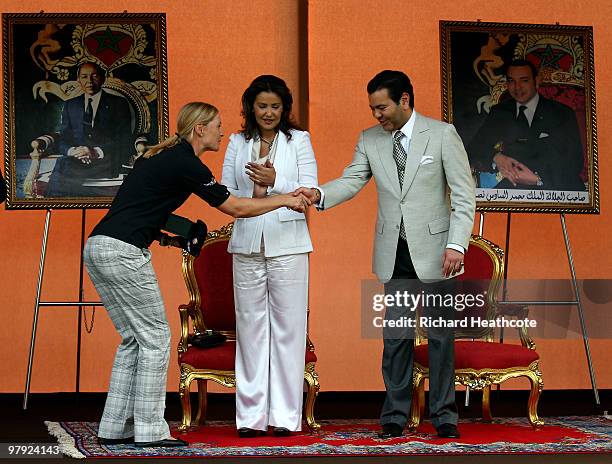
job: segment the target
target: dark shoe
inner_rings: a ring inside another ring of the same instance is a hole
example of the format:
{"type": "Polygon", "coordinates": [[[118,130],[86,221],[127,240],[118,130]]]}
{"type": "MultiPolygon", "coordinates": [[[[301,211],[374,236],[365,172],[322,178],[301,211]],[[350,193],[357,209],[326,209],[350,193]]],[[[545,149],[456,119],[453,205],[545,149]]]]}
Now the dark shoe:
{"type": "Polygon", "coordinates": [[[238,434],[240,438],[253,438],[258,436],[263,433],[262,431],[244,427],[237,429],[238,434]]]}
{"type": "Polygon", "coordinates": [[[389,438],[400,437],[403,432],[403,428],[399,424],[393,423],[382,424],[382,428],[379,433],[379,437],[385,439],[389,438]]]}
{"type": "Polygon", "coordinates": [[[130,437],[124,438],[113,439],[98,437],[99,444],[102,445],[114,445],[129,444],[133,444],[134,442],[134,437],[130,437]]]}
{"type": "Polygon", "coordinates": [[[437,433],[438,437],[443,438],[459,438],[460,436],[456,425],[449,423],[445,423],[440,425],[437,429],[437,433]]]}
{"type": "Polygon", "coordinates": [[[283,427],[274,427],[273,430],[273,435],[277,437],[286,437],[290,436],[291,433],[287,428],[283,427]]]}
{"type": "Polygon", "coordinates": [[[134,442],[134,446],[142,448],[149,447],[178,447],[189,446],[189,443],[183,440],[179,439],[164,439],[160,440],[151,442],[134,442]]]}

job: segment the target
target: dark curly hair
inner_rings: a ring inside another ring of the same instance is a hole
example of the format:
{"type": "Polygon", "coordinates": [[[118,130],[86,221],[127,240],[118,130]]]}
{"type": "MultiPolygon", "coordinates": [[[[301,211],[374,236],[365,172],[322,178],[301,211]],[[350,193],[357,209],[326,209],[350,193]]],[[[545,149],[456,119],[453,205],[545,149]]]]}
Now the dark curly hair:
{"type": "Polygon", "coordinates": [[[253,80],[242,96],[242,107],[241,114],[244,119],[242,126],[242,133],[247,141],[260,135],[254,112],[254,102],[258,94],[262,92],[268,92],[277,94],[281,100],[283,108],[279,124],[277,128],[285,134],[289,141],[291,137],[290,129],[300,129],[293,120],[291,112],[293,103],[293,98],[289,89],[283,79],[273,75],[261,75],[253,80]]]}

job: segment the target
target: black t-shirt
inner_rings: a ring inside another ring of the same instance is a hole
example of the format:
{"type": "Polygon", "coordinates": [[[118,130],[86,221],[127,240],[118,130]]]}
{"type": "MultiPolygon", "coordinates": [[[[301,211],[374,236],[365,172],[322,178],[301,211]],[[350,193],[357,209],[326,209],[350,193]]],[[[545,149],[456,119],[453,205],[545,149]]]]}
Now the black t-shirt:
{"type": "Polygon", "coordinates": [[[93,230],[90,236],[103,235],[118,239],[141,248],[146,248],[153,242],[168,219],[169,215],[186,201],[190,194],[194,193],[214,207],[221,205],[230,195],[226,187],[217,183],[211,172],[195,154],[191,145],[184,141],[177,145],[161,152],[148,159],[142,158],[138,159],[132,171],[124,180],[107,214],[93,230]]]}

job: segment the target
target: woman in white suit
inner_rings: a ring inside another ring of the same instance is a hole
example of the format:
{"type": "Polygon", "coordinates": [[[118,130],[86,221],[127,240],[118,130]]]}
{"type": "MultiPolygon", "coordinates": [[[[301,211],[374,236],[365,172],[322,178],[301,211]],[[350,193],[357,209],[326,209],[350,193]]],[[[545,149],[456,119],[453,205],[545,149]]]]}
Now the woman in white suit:
{"type": "MultiPolygon", "coordinates": [[[[233,271],[237,337],[236,352],[236,423],[240,437],[253,437],[265,432],[271,426],[275,436],[288,436],[293,431],[301,431],[301,420],[308,292],[308,254],[313,248],[304,214],[284,209],[253,218],[236,219],[228,249],[233,255],[233,271]]],[[[282,79],[271,75],[263,75],[256,78],[245,91],[242,98],[243,130],[231,135],[223,166],[222,182],[232,194],[242,197],[261,197],[292,192],[300,186],[317,186],[317,168],[309,134],[298,129],[292,121],[291,112],[293,100],[290,91],[282,79]]]]}

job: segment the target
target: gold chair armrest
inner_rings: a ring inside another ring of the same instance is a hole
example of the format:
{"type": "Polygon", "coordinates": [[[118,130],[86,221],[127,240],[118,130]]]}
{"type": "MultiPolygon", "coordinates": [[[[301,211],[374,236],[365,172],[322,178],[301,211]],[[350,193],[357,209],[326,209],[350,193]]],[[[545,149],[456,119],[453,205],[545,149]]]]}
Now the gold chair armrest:
{"type": "Polygon", "coordinates": [[[308,334],[307,333],[306,344],[306,350],[313,352],[315,352],[315,347],[310,338],[308,334]]]}
{"type": "Polygon", "coordinates": [[[315,350],[314,344],[312,342],[309,336],[309,329],[310,325],[309,323],[310,309],[311,308],[307,307],[307,320],[306,341],[306,349],[309,351],[314,352],[315,350]]]}
{"type": "Polygon", "coordinates": [[[178,345],[178,350],[179,354],[187,352],[189,337],[189,323],[190,313],[192,309],[192,306],[183,304],[178,307],[180,319],[181,327],[181,334],[180,339],[178,345]]]}

